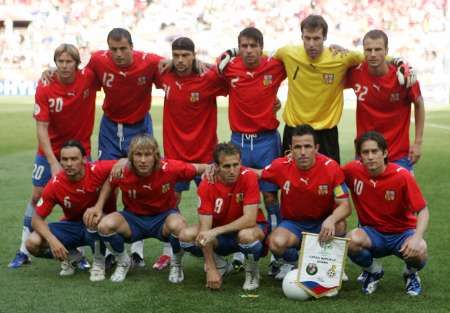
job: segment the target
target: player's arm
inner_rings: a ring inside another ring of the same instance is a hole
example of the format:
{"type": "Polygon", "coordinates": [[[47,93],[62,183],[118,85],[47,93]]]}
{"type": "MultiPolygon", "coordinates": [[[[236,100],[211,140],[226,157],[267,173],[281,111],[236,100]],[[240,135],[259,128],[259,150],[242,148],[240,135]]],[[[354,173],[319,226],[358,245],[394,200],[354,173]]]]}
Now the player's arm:
{"type": "Polygon", "coordinates": [[[319,234],[319,242],[323,243],[332,239],[335,233],[336,224],[341,221],[345,220],[351,213],[351,208],[349,204],[348,198],[340,198],[342,199],[335,198],[335,203],[337,207],[334,209],[332,214],[330,215],[323,221],[320,233],[319,234]]]}
{"type": "Polygon", "coordinates": [[[414,143],[410,146],[409,153],[409,158],[413,164],[417,163],[421,156],[422,145],[424,128],[425,116],[424,101],[422,96],[418,96],[414,102],[414,110],[415,128],[415,132],[414,143]]]}
{"type": "Polygon", "coordinates": [[[263,171],[262,169],[248,168],[250,170],[254,173],[255,173],[258,179],[261,179],[263,171]]]}
{"type": "MultiPolygon", "coordinates": [[[[217,269],[213,254],[214,254],[213,247],[213,241],[206,244],[201,244],[202,237],[197,236],[196,242],[201,248],[204,256],[204,260],[206,275],[206,287],[212,289],[220,289],[222,282],[222,277],[217,269]]],[[[211,230],[212,224],[212,215],[199,215],[200,222],[199,227],[199,235],[203,232],[211,230]]]]}
{"type": "Polygon", "coordinates": [[[68,255],[68,251],[60,241],[53,235],[43,217],[42,217],[35,212],[32,218],[32,226],[35,231],[42,237],[43,237],[48,244],[54,257],[61,261],[67,259],[68,255]]]}
{"type": "Polygon", "coordinates": [[[202,175],[207,169],[209,170],[211,166],[212,165],[200,163],[192,163],[196,170],[196,175],[202,175]]]}
{"type": "Polygon", "coordinates": [[[423,254],[425,249],[426,249],[426,245],[424,239],[424,235],[428,226],[429,218],[429,212],[428,207],[424,207],[424,208],[420,210],[417,214],[417,222],[415,232],[412,236],[406,239],[403,245],[399,251],[405,259],[417,257],[418,255],[423,254]]]}
{"type": "Polygon", "coordinates": [[[251,204],[243,206],[243,215],[239,218],[228,224],[217,227],[204,232],[199,232],[199,243],[206,244],[213,241],[217,236],[224,234],[238,231],[247,228],[251,228],[256,226],[256,221],[258,210],[258,204],[251,204]]]}
{"type": "Polygon", "coordinates": [[[56,175],[62,168],[59,162],[53,152],[51,145],[50,139],[48,134],[48,130],[49,122],[40,121],[36,121],[37,135],[38,143],[42,149],[47,160],[50,165],[51,169],[52,176],[56,175]]]}
{"type": "Polygon", "coordinates": [[[87,227],[95,230],[102,216],[103,212],[103,208],[106,202],[112,191],[112,187],[110,182],[108,178],[105,182],[102,187],[98,198],[96,204],[92,207],[87,209],[83,216],[83,221],[87,227]]]}

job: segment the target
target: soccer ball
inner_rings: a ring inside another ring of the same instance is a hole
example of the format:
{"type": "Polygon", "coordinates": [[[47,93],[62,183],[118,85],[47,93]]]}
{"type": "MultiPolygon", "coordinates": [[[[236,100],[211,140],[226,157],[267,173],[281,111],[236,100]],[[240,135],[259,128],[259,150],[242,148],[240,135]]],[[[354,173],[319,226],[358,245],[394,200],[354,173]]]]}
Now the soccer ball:
{"type": "Polygon", "coordinates": [[[287,298],[297,300],[301,300],[303,301],[308,299],[311,297],[310,294],[303,289],[296,280],[298,275],[298,269],[296,269],[291,271],[287,274],[283,280],[282,287],[284,293],[287,298]]]}

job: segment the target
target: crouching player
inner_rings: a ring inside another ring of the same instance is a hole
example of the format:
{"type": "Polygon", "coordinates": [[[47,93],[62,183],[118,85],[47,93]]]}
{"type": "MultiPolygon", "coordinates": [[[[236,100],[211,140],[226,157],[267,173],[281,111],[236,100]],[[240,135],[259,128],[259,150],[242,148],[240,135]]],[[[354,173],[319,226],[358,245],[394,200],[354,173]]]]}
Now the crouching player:
{"type": "Polygon", "coordinates": [[[161,241],[170,242],[174,253],[170,266],[169,281],[175,283],[181,282],[184,277],[181,268],[181,259],[182,255],[177,237],[182,229],[186,227],[186,223],[176,207],[176,198],[174,190],[174,186],[177,181],[184,181],[191,180],[197,175],[202,174],[207,165],[202,164],[192,164],[174,160],[161,160],[158,144],[152,136],[147,134],[134,136],[131,142],[128,155],[129,167],[125,168],[122,177],[106,181],[102,188],[97,203],[85,213],[85,220],[88,226],[94,226],[98,224],[98,233],[101,239],[117,259],[117,266],[111,277],[111,281],[120,283],[124,280],[131,265],[131,260],[124,247],[125,242],[130,243],[149,238],[156,238],[161,241]],[[125,206],[124,210],[107,215],[99,223],[98,218],[101,214],[105,201],[114,187],[119,187],[122,193],[122,201],[125,206]]]}
{"type": "Polygon", "coordinates": [[[314,130],[311,126],[305,124],[296,127],[292,130],[291,155],[287,157],[278,158],[263,170],[254,170],[261,178],[278,185],[281,189],[281,213],[282,221],[268,237],[269,248],[275,257],[279,260],[283,259],[284,263],[275,278],[282,280],[289,271],[293,269],[298,259],[298,249],[301,242],[302,232],[318,233],[320,242],[325,242],[331,240],[333,236],[345,236],[345,218],[351,214],[351,209],[348,202],[347,188],[344,181],[344,175],[336,161],[335,161],[317,152],[319,148],[314,130]]]}
{"type": "Polygon", "coordinates": [[[348,236],[351,240],[348,249],[349,256],[353,262],[362,267],[364,276],[362,291],[366,294],[372,294],[376,290],[380,280],[384,274],[382,267],[374,258],[379,258],[390,255],[395,255],[403,259],[406,263],[404,274],[406,293],[414,297],[421,293],[421,283],[417,272],[425,266],[427,258],[427,246],[423,237],[426,230],[429,218],[429,212],[419,187],[409,171],[393,163],[387,163],[388,149],[386,141],[381,134],[372,131],[362,134],[355,142],[356,153],[361,161],[352,161],[343,167],[346,178],[358,216],[360,227],[349,232],[348,236]]]}
{"type": "Polygon", "coordinates": [[[184,249],[191,252],[195,255],[204,255],[207,287],[213,289],[219,289],[222,282],[222,275],[233,268],[228,263],[222,258],[235,252],[242,252],[246,257],[244,290],[256,290],[259,286],[260,276],[258,262],[263,253],[263,242],[267,227],[267,223],[262,212],[258,207],[260,200],[258,182],[256,175],[248,169],[241,166],[240,152],[232,143],[221,143],[216,146],[213,157],[218,169],[215,182],[202,181],[199,187],[198,193],[200,200],[200,205],[198,209],[200,224],[184,229],[180,235],[180,241],[184,249]]]}
{"type": "MultiPolygon", "coordinates": [[[[94,163],[86,163],[86,152],[80,142],[73,140],[68,140],[62,147],[60,153],[60,162],[63,170],[51,179],[44,189],[42,196],[37,204],[35,213],[32,218],[32,225],[34,230],[26,241],[26,247],[31,254],[37,257],[55,258],[62,261],[60,276],[66,276],[74,274],[77,262],[82,258],[82,254],[76,248],[88,245],[94,248],[94,238],[91,234],[94,230],[88,231],[82,219],[86,209],[94,205],[97,200],[99,189],[108,177],[112,168],[116,161],[98,161],[94,163]],[[63,209],[64,215],[61,221],[47,224],[44,219],[52,212],[53,207],[58,204],[63,209]]],[[[94,266],[102,257],[98,244],[94,254],[94,266]]],[[[107,212],[115,211],[115,201],[108,203],[107,212]]],[[[92,281],[98,280],[93,266],[90,277],[92,281]]]]}

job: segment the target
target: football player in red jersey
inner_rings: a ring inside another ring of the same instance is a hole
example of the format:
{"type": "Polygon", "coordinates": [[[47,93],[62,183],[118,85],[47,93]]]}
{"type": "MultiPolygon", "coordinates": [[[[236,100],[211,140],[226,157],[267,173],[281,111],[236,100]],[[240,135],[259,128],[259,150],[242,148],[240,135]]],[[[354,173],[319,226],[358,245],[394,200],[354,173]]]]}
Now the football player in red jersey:
{"type": "Polygon", "coordinates": [[[387,161],[388,153],[388,146],[386,141],[380,133],[374,132],[366,132],[355,140],[356,155],[362,160],[352,161],[343,167],[347,183],[350,189],[360,225],[360,227],[349,232],[347,236],[351,239],[348,249],[349,256],[353,262],[361,266],[364,271],[362,291],[366,294],[371,294],[376,290],[380,280],[384,276],[383,268],[375,258],[379,258],[390,255],[395,255],[404,260],[405,264],[404,276],[406,293],[412,296],[418,296],[422,290],[418,271],[424,267],[427,259],[427,245],[424,239],[424,234],[427,228],[429,217],[429,211],[421,192],[414,178],[409,171],[398,165],[387,161]]]}
{"type": "Polygon", "coordinates": [[[292,131],[291,156],[278,158],[262,170],[254,170],[260,178],[265,179],[278,185],[281,190],[281,214],[282,220],[278,227],[268,236],[269,248],[276,257],[285,261],[275,279],[282,279],[294,266],[298,259],[298,250],[303,231],[318,233],[320,242],[326,242],[334,236],[345,236],[345,219],[352,213],[348,201],[348,194],[346,185],[344,181],[344,175],[336,161],[319,153],[315,130],[309,125],[304,124],[296,127],[292,131]]]}
{"type": "Polygon", "coordinates": [[[363,38],[365,61],[347,73],[347,87],[353,88],[357,97],[356,123],[357,137],[368,131],[379,131],[387,141],[389,148],[388,160],[404,167],[411,171],[413,165],[420,159],[425,117],[424,103],[418,81],[410,87],[406,87],[398,82],[397,73],[397,68],[393,65],[386,62],[386,58],[388,51],[388,37],[382,30],[370,30],[363,38]],[[415,135],[413,144],[410,145],[409,134],[411,111],[411,103],[414,103],[415,135]]]}
{"type": "Polygon", "coordinates": [[[267,227],[267,223],[262,212],[258,207],[260,198],[257,176],[247,168],[241,166],[240,151],[231,143],[217,144],[213,154],[218,169],[215,182],[204,180],[200,183],[198,193],[200,200],[198,211],[200,224],[184,229],[180,235],[180,243],[184,250],[189,251],[197,256],[204,255],[206,276],[206,287],[213,289],[219,289],[222,283],[222,276],[229,271],[231,265],[222,257],[238,251],[246,255],[245,269],[246,273],[243,289],[249,291],[258,289],[260,277],[258,262],[263,253],[263,242],[267,227]]]}
{"type": "Polygon", "coordinates": [[[177,237],[182,229],[186,227],[186,223],[176,207],[177,201],[174,191],[174,186],[177,181],[193,179],[197,175],[202,173],[206,168],[206,164],[193,164],[175,160],[161,159],[158,144],[152,136],[147,134],[142,134],[134,137],[131,142],[128,157],[130,167],[126,168],[121,178],[115,178],[104,183],[99,198],[95,206],[87,210],[85,217],[88,226],[98,226],[98,232],[102,240],[116,257],[118,265],[110,279],[115,282],[120,282],[124,280],[131,264],[131,260],[124,248],[124,242],[133,242],[149,238],[154,238],[171,243],[174,254],[171,263],[171,267],[169,275],[169,282],[178,283],[184,280],[181,262],[182,254],[177,237]],[[97,217],[101,211],[109,194],[116,186],[122,191],[122,200],[125,207],[123,211],[110,214],[106,216],[99,222],[97,217]]]}
{"type": "Polygon", "coordinates": [[[31,220],[35,206],[41,195],[44,187],[52,176],[56,175],[61,169],[59,162],[60,150],[63,143],[71,139],[75,139],[81,142],[90,158],[90,138],[93,130],[95,109],[95,97],[98,87],[95,82],[95,74],[89,69],[79,70],[80,56],[76,47],[70,44],[62,44],[55,49],[54,60],[57,67],[55,78],[47,84],[39,83],[35,94],[35,111],[33,116],[36,121],[37,138],[39,144],[34,163],[32,178],[32,196],[25,212],[21,246],[14,259],[8,266],[14,268],[30,262],[25,243],[32,228],[31,220]]]}
{"type": "MultiPolygon", "coordinates": [[[[76,249],[81,246],[90,245],[94,251],[94,263],[90,279],[96,281],[104,279],[104,257],[98,247],[94,249],[95,238],[92,234],[96,229],[88,230],[83,222],[83,215],[86,210],[96,203],[99,191],[104,182],[108,177],[116,161],[99,161],[92,163],[87,162],[85,149],[79,141],[70,140],[62,145],[60,161],[63,170],[53,177],[45,187],[41,198],[37,204],[32,220],[32,225],[34,229],[26,242],[27,250],[35,256],[54,257],[63,262],[60,276],[74,275],[75,269],[73,262],[80,260],[81,254],[76,249]],[[55,205],[59,205],[63,209],[64,215],[60,221],[47,224],[45,218],[50,215],[55,205]],[[103,276],[97,276],[96,266],[103,266],[103,276]]],[[[115,210],[115,197],[113,197],[104,210],[109,213],[115,210]]]]}

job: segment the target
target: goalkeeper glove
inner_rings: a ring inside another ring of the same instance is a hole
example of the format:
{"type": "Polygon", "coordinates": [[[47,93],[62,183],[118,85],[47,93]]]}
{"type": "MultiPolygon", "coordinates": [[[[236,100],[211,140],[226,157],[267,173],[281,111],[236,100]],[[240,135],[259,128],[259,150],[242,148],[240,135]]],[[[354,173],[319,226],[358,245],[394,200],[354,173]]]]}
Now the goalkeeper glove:
{"type": "Polygon", "coordinates": [[[217,64],[217,68],[219,73],[222,74],[224,74],[223,73],[231,59],[237,56],[238,54],[238,50],[237,48],[233,48],[227,50],[221,55],[217,64]]]}
{"type": "Polygon", "coordinates": [[[399,83],[407,88],[409,88],[416,83],[417,79],[417,74],[414,68],[411,67],[403,58],[399,57],[400,58],[393,58],[392,63],[397,67],[397,71],[396,73],[399,83]]]}

